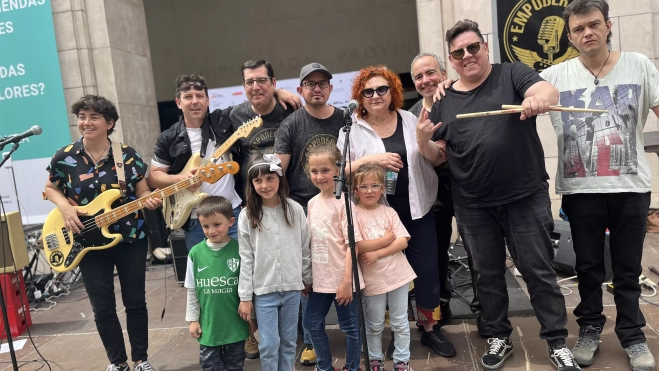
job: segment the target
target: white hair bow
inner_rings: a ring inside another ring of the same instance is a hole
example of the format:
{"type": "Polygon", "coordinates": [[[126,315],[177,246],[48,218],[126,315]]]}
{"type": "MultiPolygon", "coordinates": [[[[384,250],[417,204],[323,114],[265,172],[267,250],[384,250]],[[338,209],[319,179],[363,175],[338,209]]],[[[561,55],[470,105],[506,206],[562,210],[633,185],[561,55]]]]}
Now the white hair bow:
{"type": "Polygon", "coordinates": [[[263,158],[265,162],[266,163],[258,163],[251,166],[248,170],[248,172],[253,168],[257,166],[264,165],[269,165],[270,171],[276,172],[279,176],[283,176],[283,169],[279,165],[281,164],[281,160],[274,154],[264,154],[263,158]]]}

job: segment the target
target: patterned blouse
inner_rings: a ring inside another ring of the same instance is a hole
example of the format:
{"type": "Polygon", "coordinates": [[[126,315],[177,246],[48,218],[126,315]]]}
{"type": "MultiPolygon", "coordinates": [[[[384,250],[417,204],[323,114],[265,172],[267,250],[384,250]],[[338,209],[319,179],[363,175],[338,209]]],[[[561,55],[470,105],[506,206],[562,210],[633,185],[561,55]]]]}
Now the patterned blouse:
{"type": "MultiPolygon", "coordinates": [[[[49,172],[49,179],[55,186],[63,191],[70,204],[77,206],[87,205],[103,192],[110,189],[120,189],[115,169],[115,164],[111,146],[107,156],[96,164],[86,152],[80,138],[75,142],[59,149],[52,158],[50,165],[46,168],[49,172]]],[[[137,185],[145,176],[147,167],[137,152],[129,146],[122,144],[123,159],[126,183],[126,195],[121,197],[112,204],[113,209],[136,199],[135,189],[137,185]]],[[[148,230],[141,210],[124,217],[108,228],[111,233],[120,233],[123,237],[122,242],[131,243],[137,239],[142,239],[148,236],[148,230]]]]}

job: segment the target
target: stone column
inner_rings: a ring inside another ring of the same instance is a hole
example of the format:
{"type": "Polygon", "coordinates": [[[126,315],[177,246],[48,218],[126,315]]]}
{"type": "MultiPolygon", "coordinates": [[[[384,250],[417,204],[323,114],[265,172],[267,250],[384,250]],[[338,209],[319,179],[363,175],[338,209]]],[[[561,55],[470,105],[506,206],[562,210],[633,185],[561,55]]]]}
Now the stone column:
{"type": "MultiPolygon", "coordinates": [[[[143,2],[139,0],[52,0],[53,17],[66,103],[68,107],[84,94],[98,94],[106,97],[116,104],[120,117],[112,138],[134,147],[149,164],[152,157],[155,141],[160,132],[155,89],[143,2]]],[[[72,140],[79,138],[76,120],[71,114],[69,124],[72,140]]]]}

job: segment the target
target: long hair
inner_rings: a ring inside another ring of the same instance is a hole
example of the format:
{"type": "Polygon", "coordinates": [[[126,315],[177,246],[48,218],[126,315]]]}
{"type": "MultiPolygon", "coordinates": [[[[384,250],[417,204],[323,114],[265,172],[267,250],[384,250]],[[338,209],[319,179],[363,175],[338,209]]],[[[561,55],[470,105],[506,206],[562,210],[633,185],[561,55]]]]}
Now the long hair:
{"type": "Polygon", "coordinates": [[[289,188],[285,176],[280,176],[274,171],[270,171],[269,163],[263,159],[263,153],[255,152],[251,157],[247,165],[248,167],[245,189],[246,203],[246,211],[252,228],[262,229],[263,205],[262,199],[257,193],[253,184],[253,179],[263,175],[273,174],[279,178],[279,186],[277,191],[283,210],[286,223],[290,226],[293,226],[294,218],[287,199],[289,188]]]}
{"type": "Polygon", "coordinates": [[[380,76],[384,78],[389,83],[389,94],[391,94],[391,104],[389,108],[392,111],[402,108],[404,100],[402,84],[398,75],[386,67],[384,66],[371,66],[361,70],[353,83],[351,91],[352,99],[356,100],[362,109],[356,111],[357,117],[364,118],[368,113],[364,108],[363,102],[364,98],[362,92],[368,80],[373,77],[380,76]]]}

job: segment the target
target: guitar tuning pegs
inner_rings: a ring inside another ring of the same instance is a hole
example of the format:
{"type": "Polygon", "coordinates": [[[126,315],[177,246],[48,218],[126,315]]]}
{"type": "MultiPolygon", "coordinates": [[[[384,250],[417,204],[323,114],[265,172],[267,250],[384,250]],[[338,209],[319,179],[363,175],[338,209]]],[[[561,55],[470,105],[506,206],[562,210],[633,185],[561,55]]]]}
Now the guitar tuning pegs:
{"type": "Polygon", "coordinates": [[[228,164],[227,166],[228,168],[232,168],[232,164],[228,164]]]}
{"type": "Polygon", "coordinates": [[[224,169],[222,168],[224,167],[220,166],[219,165],[218,170],[222,171],[224,169]]]}
{"type": "Polygon", "coordinates": [[[212,167],[209,171],[212,173],[214,173],[214,169],[212,167]]]}

